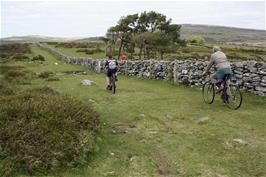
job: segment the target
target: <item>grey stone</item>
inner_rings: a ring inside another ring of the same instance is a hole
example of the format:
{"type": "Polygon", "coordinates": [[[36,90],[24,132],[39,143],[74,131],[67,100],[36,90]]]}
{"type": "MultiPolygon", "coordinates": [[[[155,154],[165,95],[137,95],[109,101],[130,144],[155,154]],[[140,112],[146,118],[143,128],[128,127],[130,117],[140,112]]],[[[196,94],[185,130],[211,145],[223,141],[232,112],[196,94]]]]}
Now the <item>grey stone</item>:
{"type": "Polygon", "coordinates": [[[202,117],[197,120],[197,124],[205,124],[209,121],[209,117],[202,117]]]}

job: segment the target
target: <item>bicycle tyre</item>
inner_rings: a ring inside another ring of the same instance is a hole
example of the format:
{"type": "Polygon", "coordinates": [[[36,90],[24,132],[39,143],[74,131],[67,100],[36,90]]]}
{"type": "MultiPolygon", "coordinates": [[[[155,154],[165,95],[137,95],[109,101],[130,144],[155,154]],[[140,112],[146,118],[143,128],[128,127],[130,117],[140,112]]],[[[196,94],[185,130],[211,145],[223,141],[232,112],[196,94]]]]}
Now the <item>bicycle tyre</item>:
{"type": "Polygon", "coordinates": [[[238,86],[236,86],[230,85],[229,88],[230,86],[230,91],[231,95],[227,98],[229,99],[225,101],[226,106],[230,108],[231,109],[236,110],[240,108],[242,104],[243,100],[242,92],[240,90],[238,86]]]}
{"type": "Polygon", "coordinates": [[[212,104],[214,100],[215,96],[214,84],[210,83],[211,82],[207,82],[203,85],[202,90],[202,94],[204,102],[208,104],[212,104]]]}

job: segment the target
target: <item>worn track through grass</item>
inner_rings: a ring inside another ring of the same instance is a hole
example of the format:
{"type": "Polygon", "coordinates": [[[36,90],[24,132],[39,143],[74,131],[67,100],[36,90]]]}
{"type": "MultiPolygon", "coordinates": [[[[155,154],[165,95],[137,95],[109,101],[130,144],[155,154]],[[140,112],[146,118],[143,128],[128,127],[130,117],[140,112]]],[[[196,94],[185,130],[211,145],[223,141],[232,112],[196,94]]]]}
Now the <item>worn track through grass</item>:
{"type": "Polygon", "coordinates": [[[31,85],[22,85],[21,89],[33,88],[42,85],[48,85],[63,93],[71,95],[86,102],[92,102],[99,112],[102,125],[97,137],[98,148],[95,149],[96,153],[81,166],[72,169],[66,168],[49,175],[51,176],[81,177],[88,176],[98,177],[105,176],[137,176],[173,176],[232,177],[241,176],[245,177],[266,175],[265,166],[266,151],[265,146],[265,116],[266,98],[244,93],[244,103],[240,110],[236,111],[230,110],[223,105],[220,100],[216,100],[212,106],[203,103],[200,89],[173,85],[168,82],[142,79],[131,77],[119,76],[117,94],[113,95],[105,90],[105,75],[93,72],[81,66],[65,64],[47,52],[34,45],[32,49],[33,53],[45,56],[47,60],[43,64],[37,63],[16,63],[12,65],[22,65],[33,72],[50,71],[57,73],[76,70],[85,70],[88,75],[59,74],[60,81],[49,82],[42,79],[33,79],[31,85]],[[88,78],[96,83],[91,86],[82,86],[81,81],[88,78]],[[210,119],[206,124],[197,124],[198,119],[206,116],[210,119]],[[236,143],[233,139],[243,139],[247,144],[236,143]]]}

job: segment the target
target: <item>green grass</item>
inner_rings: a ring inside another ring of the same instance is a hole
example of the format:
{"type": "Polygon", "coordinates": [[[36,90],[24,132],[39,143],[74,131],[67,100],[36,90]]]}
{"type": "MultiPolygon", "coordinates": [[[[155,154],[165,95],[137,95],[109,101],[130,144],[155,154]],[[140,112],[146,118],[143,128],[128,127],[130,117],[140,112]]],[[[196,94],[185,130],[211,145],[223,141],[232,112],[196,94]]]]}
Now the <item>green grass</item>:
{"type": "Polygon", "coordinates": [[[119,76],[118,87],[116,96],[105,90],[105,76],[89,70],[83,66],[65,64],[47,52],[35,46],[32,46],[33,54],[41,54],[47,59],[43,64],[35,63],[13,63],[13,65],[22,65],[33,72],[50,71],[60,73],[64,71],[81,70],[87,71],[88,75],[78,75],[68,74],[58,75],[59,81],[49,82],[42,79],[33,79],[30,85],[20,85],[21,90],[47,85],[52,87],[61,92],[87,102],[92,102],[100,114],[101,128],[97,135],[96,142],[98,146],[95,150],[95,154],[85,161],[85,165],[74,168],[66,168],[49,174],[49,176],[79,177],[90,176],[96,177],[109,176],[121,177],[134,176],[189,176],[193,177],[198,176],[207,177],[222,176],[235,177],[266,176],[265,165],[266,152],[265,145],[265,116],[266,98],[252,95],[248,93],[244,93],[244,103],[238,111],[229,110],[218,98],[212,105],[204,104],[201,97],[201,90],[197,88],[192,88],[179,85],[174,85],[164,81],[150,80],[133,77],[119,76]],[[90,79],[96,83],[91,86],[81,86],[82,79],[90,79]],[[202,125],[197,124],[198,118],[209,116],[209,122],[202,125]],[[237,138],[245,140],[248,144],[244,145],[233,142],[237,138]]]}
{"type": "MultiPolygon", "coordinates": [[[[249,60],[266,61],[266,52],[265,48],[256,48],[239,46],[239,47],[231,45],[220,45],[220,46],[227,56],[230,61],[249,60]]],[[[203,46],[191,45],[187,44],[189,45],[186,47],[181,47],[178,49],[173,53],[166,53],[164,56],[164,60],[186,59],[194,58],[197,59],[202,59],[209,60],[212,50],[213,45],[207,44],[203,46]]],[[[63,54],[70,56],[82,57],[86,57],[94,59],[104,59],[105,57],[105,53],[103,52],[97,53],[90,55],[87,54],[82,52],[75,52],[80,49],[78,48],[73,48],[55,47],[55,45],[48,44],[44,44],[62,53],[63,54]]],[[[138,48],[135,48],[135,52],[133,58],[137,59],[139,58],[138,54],[139,50],[138,48]]],[[[156,59],[160,60],[160,56],[158,52],[155,59],[156,59]]],[[[100,49],[105,50],[104,44],[103,43],[100,49]]],[[[118,47],[116,47],[117,52],[118,51],[118,47]]]]}
{"type": "MultiPolygon", "coordinates": [[[[105,58],[105,53],[103,52],[92,54],[87,54],[83,52],[75,52],[81,48],[69,48],[59,47],[55,47],[55,45],[50,45],[52,44],[48,45],[49,47],[53,48],[58,51],[62,53],[63,54],[70,56],[81,57],[85,57],[95,59],[101,59],[105,58]]],[[[105,49],[106,48],[102,49],[105,50],[105,49]]]]}

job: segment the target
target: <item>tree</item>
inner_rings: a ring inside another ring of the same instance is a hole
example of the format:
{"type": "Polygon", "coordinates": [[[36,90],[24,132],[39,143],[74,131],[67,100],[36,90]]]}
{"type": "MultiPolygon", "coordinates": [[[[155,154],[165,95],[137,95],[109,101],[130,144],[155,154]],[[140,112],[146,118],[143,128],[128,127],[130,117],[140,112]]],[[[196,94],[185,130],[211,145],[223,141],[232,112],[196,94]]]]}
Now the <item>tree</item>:
{"type": "Polygon", "coordinates": [[[119,41],[120,45],[119,44],[118,58],[120,57],[122,48],[125,44],[126,43],[130,43],[130,42],[132,35],[136,29],[136,23],[138,18],[138,14],[132,14],[134,15],[129,15],[125,17],[123,17],[119,20],[117,25],[113,27],[109,28],[108,32],[111,33],[115,34],[114,35],[113,37],[116,42],[119,41]]]}
{"type": "Polygon", "coordinates": [[[156,57],[157,52],[160,52],[162,59],[165,52],[171,51],[179,45],[184,45],[186,41],[180,40],[180,30],[181,26],[176,24],[171,24],[171,19],[167,19],[165,15],[153,11],[147,12],[145,11],[139,15],[137,14],[129,15],[120,19],[117,24],[109,29],[107,34],[113,34],[112,38],[117,42],[118,40],[119,44],[118,59],[120,56],[122,49],[132,54],[133,54],[135,46],[139,48],[139,58],[141,60],[142,54],[149,59],[152,55],[156,57]]]}

